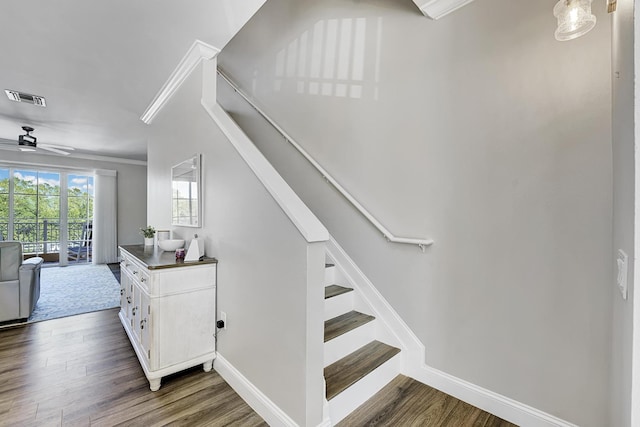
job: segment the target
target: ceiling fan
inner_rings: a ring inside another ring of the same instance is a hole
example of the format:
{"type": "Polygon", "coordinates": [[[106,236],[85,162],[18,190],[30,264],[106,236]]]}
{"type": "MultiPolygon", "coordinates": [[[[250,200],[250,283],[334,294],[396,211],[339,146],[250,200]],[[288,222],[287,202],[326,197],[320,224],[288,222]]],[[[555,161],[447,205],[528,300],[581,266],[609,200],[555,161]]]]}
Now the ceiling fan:
{"type": "MultiPolygon", "coordinates": [[[[73,151],[74,148],[66,146],[47,144],[37,144],[37,138],[30,133],[34,131],[34,128],[29,126],[22,126],[22,129],[27,133],[23,135],[19,135],[17,143],[17,150],[28,152],[29,151],[35,151],[44,150],[61,155],[70,155],[69,151],[73,151]]],[[[11,144],[15,147],[16,141],[0,138],[0,143],[11,144]]]]}

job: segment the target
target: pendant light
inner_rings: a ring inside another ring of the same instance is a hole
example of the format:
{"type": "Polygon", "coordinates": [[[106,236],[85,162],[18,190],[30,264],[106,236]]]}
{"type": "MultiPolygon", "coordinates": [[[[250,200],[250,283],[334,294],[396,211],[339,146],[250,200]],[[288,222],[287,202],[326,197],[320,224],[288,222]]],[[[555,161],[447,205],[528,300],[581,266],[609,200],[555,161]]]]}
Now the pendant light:
{"type": "Polygon", "coordinates": [[[555,34],[555,38],[560,41],[565,41],[574,39],[583,35],[590,31],[596,25],[596,16],[592,14],[591,9],[592,0],[559,0],[553,10],[553,15],[557,18],[558,24],[555,34]]]}

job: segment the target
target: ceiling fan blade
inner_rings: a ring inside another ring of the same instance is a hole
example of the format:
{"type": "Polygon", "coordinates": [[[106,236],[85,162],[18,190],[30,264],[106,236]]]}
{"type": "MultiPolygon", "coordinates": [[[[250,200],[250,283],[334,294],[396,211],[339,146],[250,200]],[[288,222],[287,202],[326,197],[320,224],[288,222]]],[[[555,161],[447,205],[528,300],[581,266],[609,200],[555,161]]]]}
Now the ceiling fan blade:
{"type": "Polygon", "coordinates": [[[76,150],[72,147],[45,143],[40,143],[39,142],[38,147],[45,148],[52,148],[60,150],[71,151],[76,150]]]}
{"type": "Polygon", "coordinates": [[[9,144],[3,142],[0,138],[0,150],[17,151],[19,151],[16,145],[15,144],[9,144]]]}
{"type": "Polygon", "coordinates": [[[46,150],[57,154],[64,155],[69,155],[70,153],[50,146],[44,145],[38,145],[38,149],[46,150]]]}

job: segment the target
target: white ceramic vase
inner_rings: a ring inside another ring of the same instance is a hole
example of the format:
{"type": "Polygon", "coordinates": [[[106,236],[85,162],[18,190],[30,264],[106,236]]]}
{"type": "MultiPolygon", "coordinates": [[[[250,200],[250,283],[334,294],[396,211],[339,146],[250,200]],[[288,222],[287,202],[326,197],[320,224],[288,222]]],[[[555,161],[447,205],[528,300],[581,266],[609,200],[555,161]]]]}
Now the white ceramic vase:
{"type": "Polygon", "coordinates": [[[153,237],[149,238],[144,237],[144,245],[147,246],[153,246],[154,240],[154,238],[153,237]]]}

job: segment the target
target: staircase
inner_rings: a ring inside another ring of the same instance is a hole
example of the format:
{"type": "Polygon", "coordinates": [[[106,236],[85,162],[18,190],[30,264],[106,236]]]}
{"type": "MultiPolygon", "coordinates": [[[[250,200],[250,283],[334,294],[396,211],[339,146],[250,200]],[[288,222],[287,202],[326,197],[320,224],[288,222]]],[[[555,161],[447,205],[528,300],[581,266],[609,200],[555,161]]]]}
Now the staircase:
{"type": "Polygon", "coordinates": [[[383,324],[371,314],[371,310],[332,260],[328,260],[325,269],[324,375],[326,384],[326,397],[328,404],[328,415],[333,426],[339,422],[374,395],[401,372],[400,348],[381,340],[383,324]]]}

